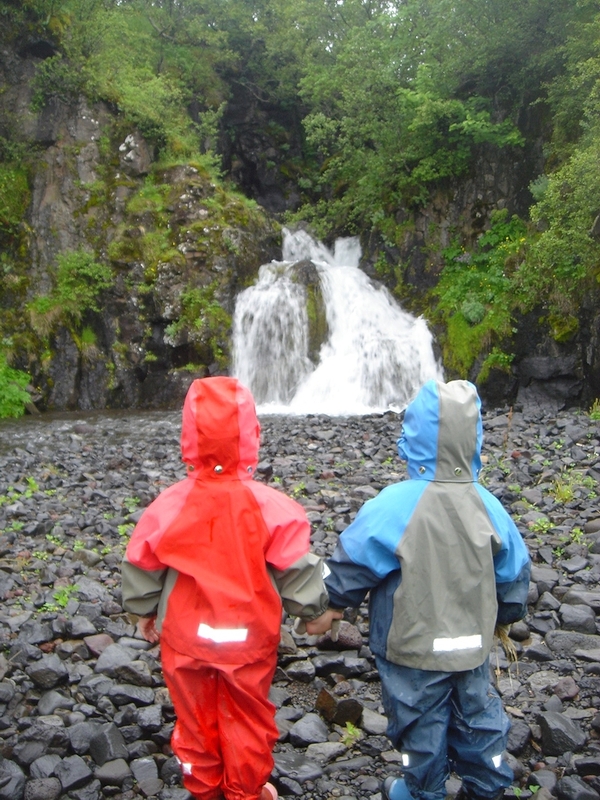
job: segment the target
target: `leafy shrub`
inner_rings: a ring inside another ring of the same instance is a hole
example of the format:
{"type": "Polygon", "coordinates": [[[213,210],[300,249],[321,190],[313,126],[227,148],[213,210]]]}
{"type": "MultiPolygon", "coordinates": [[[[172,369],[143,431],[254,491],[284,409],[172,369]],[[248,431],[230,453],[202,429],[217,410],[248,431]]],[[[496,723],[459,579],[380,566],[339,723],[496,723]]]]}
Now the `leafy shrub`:
{"type": "Polygon", "coordinates": [[[20,370],[14,369],[8,365],[5,353],[0,350],[0,418],[22,416],[26,406],[30,399],[29,395],[25,388],[30,383],[30,378],[28,374],[20,370]]]}
{"type": "Polygon", "coordinates": [[[31,104],[34,111],[40,111],[52,98],[57,98],[67,103],[73,102],[83,91],[85,86],[85,79],[84,74],[78,65],[70,62],[61,55],[57,55],[42,61],[38,66],[32,82],[33,91],[31,104]]]}
{"type": "Polygon", "coordinates": [[[105,289],[111,286],[113,281],[111,268],[96,261],[93,254],[81,248],[75,251],[66,251],[58,256],[55,272],[55,286],[50,294],[38,297],[29,304],[29,308],[32,324],[35,330],[42,335],[47,335],[59,320],[78,324],[87,310],[100,311],[99,295],[105,289]]]}
{"type": "Polygon", "coordinates": [[[222,308],[215,296],[217,285],[215,281],[208,286],[199,288],[189,288],[181,294],[182,311],[178,320],[167,327],[166,334],[174,339],[185,329],[190,340],[199,344],[206,344],[210,347],[214,359],[224,365],[225,359],[224,348],[229,336],[231,321],[230,315],[222,308]]]}
{"type": "Polygon", "coordinates": [[[491,350],[494,342],[498,344],[512,333],[512,319],[514,312],[524,300],[516,287],[514,278],[523,258],[527,232],[525,224],[516,217],[509,219],[506,210],[493,215],[491,228],[480,237],[473,252],[465,252],[461,246],[450,247],[444,254],[446,264],[434,293],[438,299],[437,314],[446,325],[446,335],[444,343],[444,364],[465,378],[483,348],[491,349],[481,380],[492,367],[508,368],[512,357],[497,348],[491,350]]]}

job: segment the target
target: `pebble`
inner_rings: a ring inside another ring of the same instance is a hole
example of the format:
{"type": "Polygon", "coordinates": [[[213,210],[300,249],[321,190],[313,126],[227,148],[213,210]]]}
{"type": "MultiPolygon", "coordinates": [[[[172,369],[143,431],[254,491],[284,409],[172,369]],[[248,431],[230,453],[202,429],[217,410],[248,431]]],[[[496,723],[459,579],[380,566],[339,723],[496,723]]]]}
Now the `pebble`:
{"type": "MultiPolygon", "coordinates": [[[[147,504],[185,472],[179,457],[180,412],[100,412],[86,414],[56,414],[0,422],[0,800],[82,800],[150,798],[160,800],[190,800],[169,745],[176,717],[160,669],[160,650],[141,639],[121,605],[119,566],[130,532],[147,504]]],[[[540,409],[503,410],[485,412],[482,481],[512,514],[534,561],[527,617],[510,628],[519,662],[511,662],[498,643],[492,654],[492,674],[512,723],[506,756],[516,776],[505,798],[552,800],[600,800],[600,506],[600,431],[596,422],[577,410],[548,415],[540,409]]],[[[272,778],[281,795],[304,800],[381,800],[381,781],[400,770],[400,757],[387,738],[381,690],[368,641],[368,608],[364,606],[345,615],[338,640],[297,634],[290,618],[283,618],[280,658],[271,693],[280,733],[272,778]]],[[[262,416],[262,443],[256,479],[283,490],[303,505],[312,524],[312,550],[326,557],[364,502],[389,484],[407,478],[394,446],[400,427],[399,415],[390,413],[360,418],[262,416]]],[[[448,796],[455,796],[461,782],[454,774],[447,783],[448,796]]]]}

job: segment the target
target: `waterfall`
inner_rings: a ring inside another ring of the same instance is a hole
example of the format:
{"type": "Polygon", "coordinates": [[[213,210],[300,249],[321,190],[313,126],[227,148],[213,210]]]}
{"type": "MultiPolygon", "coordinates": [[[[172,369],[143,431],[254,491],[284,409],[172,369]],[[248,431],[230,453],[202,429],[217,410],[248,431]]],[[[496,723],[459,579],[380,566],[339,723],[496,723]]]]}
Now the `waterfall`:
{"type": "Polygon", "coordinates": [[[403,409],[427,379],[443,377],[432,351],[432,337],[424,319],[414,317],[403,310],[384,287],[376,285],[358,267],[361,252],[357,237],[337,240],[333,253],[303,231],[292,233],[284,229],[283,259],[260,267],[258,282],[238,295],[233,322],[233,374],[252,390],[260,413],[279,413],[350,415],[403,409]],[[298,280],[295,265],[309,259],[317,270],[329,333],[320,348],[317,365],[309,357],[309,316],[306,286],[298,280]]]}

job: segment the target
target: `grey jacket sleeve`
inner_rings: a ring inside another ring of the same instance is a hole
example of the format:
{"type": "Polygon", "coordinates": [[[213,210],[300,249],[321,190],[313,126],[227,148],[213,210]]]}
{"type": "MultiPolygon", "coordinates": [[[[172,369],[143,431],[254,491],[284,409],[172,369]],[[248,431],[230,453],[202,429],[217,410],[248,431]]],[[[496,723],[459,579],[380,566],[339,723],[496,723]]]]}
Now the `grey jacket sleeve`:
{"type": "Polygon", "coordinates": [[[316,618],[325,612],[329,605],[327,591],[324,584],[323,575],[324,562],[316,555],[309,553],[299,559],[287,569],[282,571],[270,568],[271,574],[282,599],[285,610],[291,615],[298,616],[304,620],[309,621],[316,618]]]}
{"type": "Polygon", "coordinates": [[[156,613],[164,585],[167,569],[148,571],[140,569],[129,562],[124,557],[121,568],[122,582],[123,608],[127,611],[142,616],[150,616],[156,613]]]}

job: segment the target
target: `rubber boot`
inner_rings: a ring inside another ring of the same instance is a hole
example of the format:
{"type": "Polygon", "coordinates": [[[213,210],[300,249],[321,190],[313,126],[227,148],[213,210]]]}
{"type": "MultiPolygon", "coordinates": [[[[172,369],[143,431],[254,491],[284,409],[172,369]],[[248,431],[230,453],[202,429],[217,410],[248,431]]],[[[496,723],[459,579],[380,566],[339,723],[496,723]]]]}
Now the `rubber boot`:
{"type": "Polygon", "coordinates": [[[413,800],[412,796],[407,787],[404,779],[392,776],[385,779],[383,786],[383,792],[387,800],[413,800]]]}

